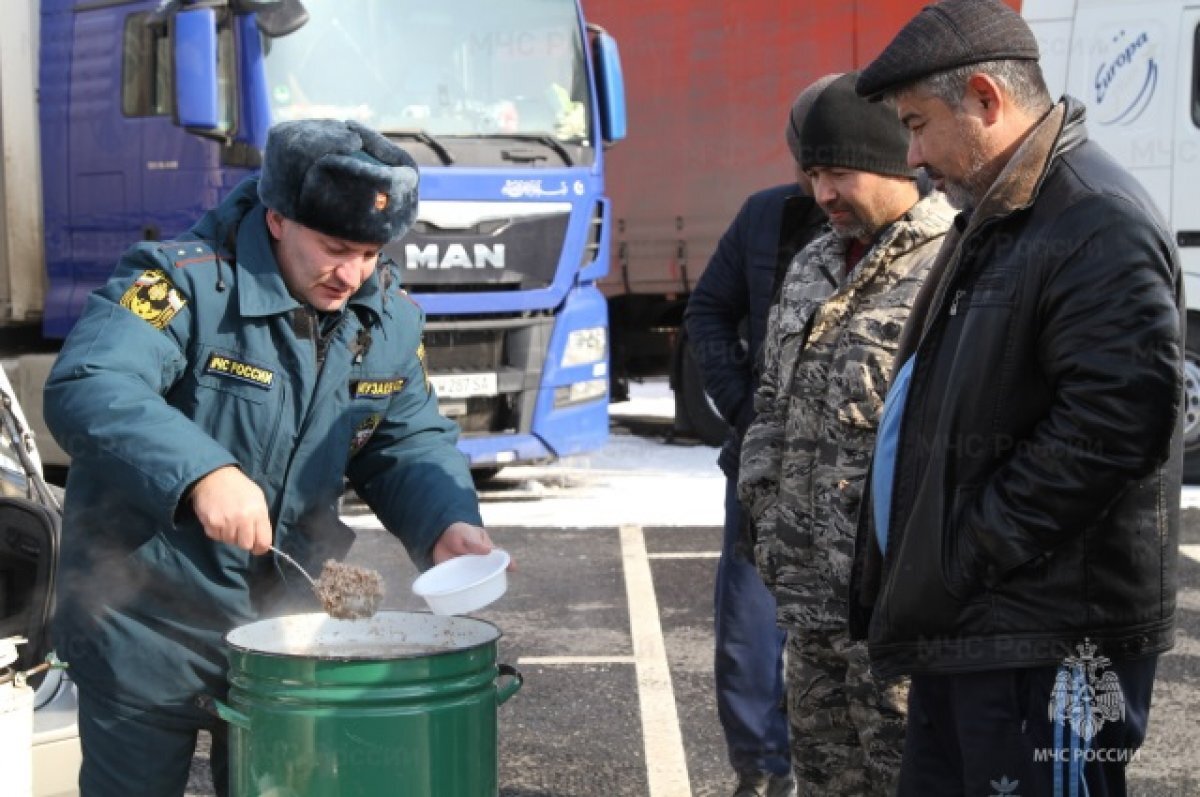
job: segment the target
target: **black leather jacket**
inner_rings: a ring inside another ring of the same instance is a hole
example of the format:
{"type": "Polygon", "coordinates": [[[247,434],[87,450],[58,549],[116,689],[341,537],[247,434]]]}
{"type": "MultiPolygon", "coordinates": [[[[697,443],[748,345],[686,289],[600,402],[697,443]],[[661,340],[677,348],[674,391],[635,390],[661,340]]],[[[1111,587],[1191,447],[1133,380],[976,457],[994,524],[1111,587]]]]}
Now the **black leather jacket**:
{"type": "Polygon", "coordinates": [[[877,674],[985,670],[1059,663],[1087,639],[1114,660],[1168,650],[1173,640],[1182,448],[1182,371],[1185,310],[1177,252],[1151,200],[1135,180],[1086,136],[1083,106],[1068,96],[1035,126],[971,218],[960,214],[908,323],[896,367],[915,354],[916,362],[900,434],[886,557],[880,558],[869,504],[862,510],[851,587],[851,634],[867,640],[877,674]]]}

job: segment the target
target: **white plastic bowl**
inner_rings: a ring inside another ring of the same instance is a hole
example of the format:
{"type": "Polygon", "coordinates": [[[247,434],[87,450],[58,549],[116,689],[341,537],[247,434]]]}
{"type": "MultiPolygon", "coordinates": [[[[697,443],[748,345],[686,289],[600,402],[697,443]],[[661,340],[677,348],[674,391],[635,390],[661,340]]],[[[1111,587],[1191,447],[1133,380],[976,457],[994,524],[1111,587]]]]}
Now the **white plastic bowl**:
{"type": "Polygon", "coordinates": [[[439,615],[456,615],[465,614],[486,607],[504,594],[507,588],[506,569],[510,562],[510,556],[506,551],[496,548],[486,555],[466,555],[453,558],[433,567],[418,577],[411,587],[414,593],[424,598],[433,613],[439,615]]]}

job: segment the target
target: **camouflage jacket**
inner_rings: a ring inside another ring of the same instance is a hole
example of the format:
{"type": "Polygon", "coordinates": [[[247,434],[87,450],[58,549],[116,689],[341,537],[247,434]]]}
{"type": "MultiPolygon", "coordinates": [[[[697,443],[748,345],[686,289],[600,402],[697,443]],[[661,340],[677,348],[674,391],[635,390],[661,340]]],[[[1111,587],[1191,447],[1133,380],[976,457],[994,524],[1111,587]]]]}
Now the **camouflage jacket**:
{"type": "Polygon", "coordinates": [[[747,432],[742,450],[739,495],[757,531],[755,554],[760,572],[777,599],[779,623],[784,627],[814,630],[844,627],[847,622],[847,599],[858,508],[898,339],[921,284],[953,219],[953,211],[939,192],[922,200],[883,232],[849,276],[845,278],[845,242],[831,230],[809,244],[790,265],[778,304],[772,312],[764,345],[762,377],[754,400],[757,417],[747,432]]]}

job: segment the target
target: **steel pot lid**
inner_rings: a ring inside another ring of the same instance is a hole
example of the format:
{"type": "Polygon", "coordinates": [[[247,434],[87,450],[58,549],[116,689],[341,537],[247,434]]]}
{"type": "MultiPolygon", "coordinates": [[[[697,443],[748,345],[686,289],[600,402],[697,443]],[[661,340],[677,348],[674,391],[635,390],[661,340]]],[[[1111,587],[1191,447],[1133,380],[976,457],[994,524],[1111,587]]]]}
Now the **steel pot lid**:
{"type": "Polygon", "coordinates": [[[235,650],[272,656],[346,660],[362,659],[369,660],[412,658],[467,650],[495,642],[501,635],[500,629],[490,623],[478,619],[382,610],[370,619],[346,620],[335,619],[324,613],[313,613],[287,616],[259,621],[236,628],[225,635],[226,643],[235,650]]]}

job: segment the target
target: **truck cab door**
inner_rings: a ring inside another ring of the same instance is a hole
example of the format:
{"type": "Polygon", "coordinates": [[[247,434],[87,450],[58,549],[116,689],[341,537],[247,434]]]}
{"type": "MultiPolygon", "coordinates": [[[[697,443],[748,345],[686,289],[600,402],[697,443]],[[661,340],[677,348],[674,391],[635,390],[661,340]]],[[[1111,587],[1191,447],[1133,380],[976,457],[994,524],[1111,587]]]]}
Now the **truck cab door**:
{"type": "Polygon", "coordinates": [[[1191,307],[1200,297],[1200,203],[1197,196],[1197,188],[1200,184],[1200,5],[1182,9],[1179,25],[1179,84],[1173,100],[1177,110],[1174,122],[1174,177],[1170,215],[1171,226],[1175,231],[1185,277],[1185,291],[1191,307]]]}
{"type": "Polygon", "coordinates": [[[1196,312],[1200,305],[1200,203],[1196,189],[1200,182],[1200,3],[1177,10],[1179,27],[1178,64],[1179,84],[1174,97],[1177,112],[1174,123],[1174,177],[1170,218],[1171,227],[1175,233],[1184,279],[1184,291],[1188,304],[1188,317],[1185,364],[1184,446],[1185,450],[1184,481],[1190,484],[1200,483],[1200,325],[1196,312]]]}
{"type": "MultiPolygon", "coordinates": [[[[1195,200],[1200,179],[1200,0],[1188,0],[1186,7],[1177,2],[1118,0],[1025,0],[1021,10],[1038,39],[1043,71],[1053,97],[1065,91],[1086,103],[1088,134],[1144,185],[1166,219],[1179,247],[1189,314],[1193,320],[1200,305],[1200,203],[1195,200]]],[[[1187,483],[1200,483],[1200,323],[1188,323],[1185,365],[1184,478],[1187,483]]]]}
{"type": "Polygon", "coordinates": [[[65,314],[72,319],[77,318],[89,292],[108,279],[121,252],[142,236],[138,210],[141,206],[141,127],[123,114],[122,95],[123,68],[122,49],[126,8],[111,3],[83,8],[75,11],[70,53],[69,140],[68,166],[69,194],[68,229],[62,232],[70,236],[70,290],[65,314]]]}
{"type": "Polygon", "coordinates": [[[1178,51],[1177,3],[1145,2],[1077,4],[1070,59],[1067,91],[1086,104],[1088,135],[1130,171],[1148,191],[1165,217],[1172,212],[1173,133],[1178,109],[1176,99],[1178,51]]]}

